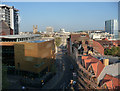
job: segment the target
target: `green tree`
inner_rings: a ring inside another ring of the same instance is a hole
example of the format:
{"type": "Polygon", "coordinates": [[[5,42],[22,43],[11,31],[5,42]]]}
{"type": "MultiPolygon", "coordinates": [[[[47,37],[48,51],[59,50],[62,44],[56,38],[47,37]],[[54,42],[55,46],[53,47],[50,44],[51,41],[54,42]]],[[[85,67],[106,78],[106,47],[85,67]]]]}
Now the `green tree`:
{"type": "Polygon", "coordinates": [[[116,56],[118,52],[117,47],[112,47],[111,50],[112,55],[115,56],[116,56]]]}
{"type": "Polygon", "coordinates": [[[104,54],[107,55],[108,55],[108,53],[109,49],[105,49],[104,54]]]}
{"type": "Polygon", "coordinates": [[[118,51],[117,56],[119,56],[120,58],[120,47],[118,47],[118,51]]]}
{"type": "Polygon", "coordinates": [[[112,55],[111,49],[108,50],[108,55],[112,55]]]}
{"type": "Polygon", "coordinates": [[[113,47],[110,49],[106,49],[104,52],[105,56],[106,55],[119,56],[120,58],[120,47],[113,47]]]}
{"type": "Polygon", "coordinates": [[[58,48],[60,46],[61,42],[61,38],[60,37],[56,37],[55,39],[56,45],[58,48]]]}

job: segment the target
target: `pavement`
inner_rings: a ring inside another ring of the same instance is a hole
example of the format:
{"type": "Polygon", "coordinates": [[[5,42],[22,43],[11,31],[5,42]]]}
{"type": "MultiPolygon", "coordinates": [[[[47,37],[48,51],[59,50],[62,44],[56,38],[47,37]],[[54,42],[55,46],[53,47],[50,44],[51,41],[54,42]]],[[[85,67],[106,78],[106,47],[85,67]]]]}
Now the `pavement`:
{"type": "Polygon", "coordinates": [[[21,89],[22,86],[21,85],[19,81],[19,79],[22,77],[18,76],[8,75],[8,83],[9,81],[8,85],[9,85],[7,89],[21,89]]]}

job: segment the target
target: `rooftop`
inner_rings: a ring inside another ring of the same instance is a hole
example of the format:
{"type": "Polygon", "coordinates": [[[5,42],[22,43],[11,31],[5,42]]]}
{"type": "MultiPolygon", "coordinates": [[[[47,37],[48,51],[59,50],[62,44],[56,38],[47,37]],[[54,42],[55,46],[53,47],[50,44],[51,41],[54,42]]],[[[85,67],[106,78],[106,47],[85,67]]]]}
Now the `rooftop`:
{"type": "Polygon", "coordinates": [[[13,7],[15,6],[9,6],[4,4],[0,4],[0,7],[5,7],[9,8],[13,8],[15,9],[13,10],[20,11],[17,9],[13,7]]]}
{"type": "Polygon", "coordinates": [[[0,38],[7,38],[11,39],[22,38],[32,37],[41,36],[38,34],[31,34],[27,35],[12,35],[0,36],[0,38]]]}
{"type": "Polygon", "coordinates": [[[37,40],[33,41],[28,41],[31,43],[36,43],[45,42],[47,40],[37,40]]]}
{"type": "Polygon", "coordinates": [[[104,67],[101,73],[98,78],[98,82],[100,82],[101,78],[102,80],[105,75],[106,74],[113,75],[111,76],[116,76],[120,75],[120,70],[118,70],[118,69],[120,65],[120,63],[114,63],[116,64],[112,64],[104,67]]]}
{"type": "Polygon", "coordinates": [[[107,74],[103,77],[105,78],[102,80],[104,85],[105,84],[106,84],[109,90],[110,89],[114,89],[119,87],[120,85],[120,79],[113,77],[112,75],[107,74]]]}

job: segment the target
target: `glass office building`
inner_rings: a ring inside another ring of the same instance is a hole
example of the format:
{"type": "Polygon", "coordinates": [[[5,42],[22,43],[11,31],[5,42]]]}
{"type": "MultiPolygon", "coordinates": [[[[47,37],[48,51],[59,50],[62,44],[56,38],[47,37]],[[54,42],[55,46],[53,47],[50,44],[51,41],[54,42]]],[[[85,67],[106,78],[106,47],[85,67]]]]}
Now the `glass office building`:
{"type": "Polygon", "coordinates": [[[107,32],[114,35],[114,38],[118,38],[118,20],[114,19],[113,20],[109,20],[105,21],[105,32],[107,32]]]}

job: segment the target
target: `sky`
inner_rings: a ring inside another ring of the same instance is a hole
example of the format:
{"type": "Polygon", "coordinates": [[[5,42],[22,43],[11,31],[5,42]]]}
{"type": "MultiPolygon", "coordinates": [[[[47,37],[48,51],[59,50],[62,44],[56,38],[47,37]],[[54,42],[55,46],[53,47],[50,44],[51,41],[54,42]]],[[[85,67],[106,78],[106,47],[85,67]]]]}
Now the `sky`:
{"type": "Polygon", "coordinates": [[[67,31],[74,32],[72,31],[90,30],[104,30],[104,22],[107,20],[114,19],[118,19],[118,7],[117,2],[8,2],[3,4],[13,6],[18,9],[19,9],[20,20],[20,31],[33,31],[33,25],[38,25],[38,31],[45,31],[47,26],[50,26],[54,28],[54,31],[59,31],[61,27],[62,28],[64,28],[66,32],[67,31]]]}

